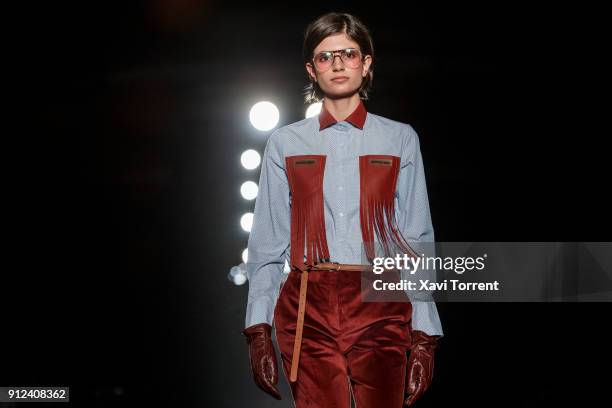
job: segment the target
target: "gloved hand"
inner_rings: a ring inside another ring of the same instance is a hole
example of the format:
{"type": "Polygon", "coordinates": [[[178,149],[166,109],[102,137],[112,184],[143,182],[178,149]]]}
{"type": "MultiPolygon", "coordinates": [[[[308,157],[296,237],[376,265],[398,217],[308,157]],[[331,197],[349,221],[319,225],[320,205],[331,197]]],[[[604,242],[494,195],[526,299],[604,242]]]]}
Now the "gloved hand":
{"type": "Polygon", "coordinates": [[[420,398],[429,387],[432,381],[434,365],[434,352],[438,344],[437,337],[428,335],[422,331],[412,330],[412,342],[411,351],[408,359],[405,389],[405,395],[404,406],[410,407],[420,398]]]}
{"type": "Polygon", "coordinates": [[[265,323],[261,323],[245,328],[242,332],[246,339],[249,346],[250,363],[254,379],[256,383],[261,389],[275,398],[281,401],[281,396],[276,386],[278,382],[277,360],[271,337],[271,325],[265,323]]]}

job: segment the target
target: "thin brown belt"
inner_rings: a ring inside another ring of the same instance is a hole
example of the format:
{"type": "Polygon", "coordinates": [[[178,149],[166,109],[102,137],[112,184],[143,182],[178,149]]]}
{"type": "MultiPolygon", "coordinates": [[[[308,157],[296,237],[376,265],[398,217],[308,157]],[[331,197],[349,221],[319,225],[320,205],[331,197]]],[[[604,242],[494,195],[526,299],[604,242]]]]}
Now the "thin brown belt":
{"type": "Polygon", "coordinates": [[[297,379],[297,373],[299,362],[305,313],[308,279],[309,271],[327,270],[336,271],[353,271],[357,272],[372,271],[372,265],[350,264],[342,264],[334,262],[327,262],[325,263],[319,263],[306,269],[301,271],[299,298],[296,333],[294,343],[290,375],[290,381],[294,383],[297,379]]]}

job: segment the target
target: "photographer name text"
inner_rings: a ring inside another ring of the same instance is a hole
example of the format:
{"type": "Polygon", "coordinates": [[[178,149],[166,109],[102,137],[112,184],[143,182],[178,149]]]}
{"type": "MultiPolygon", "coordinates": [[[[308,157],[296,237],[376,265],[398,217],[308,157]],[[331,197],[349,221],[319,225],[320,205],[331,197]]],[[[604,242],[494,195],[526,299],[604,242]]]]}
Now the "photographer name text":
{"type": "Polygon", "coordinates": [[[440,282],[435,282],[428,280],[417,280],[419,281],[402,280],[398,282],[384,282],[381,280],[375,280],[373,283],[373,288],[378,291],[387,290],[420,291],[446,291],[450,290],[457,291],[499,291],[499,282],[496,280],[492,282],[464,282],[454,279],[446,279],[440,282]]]}

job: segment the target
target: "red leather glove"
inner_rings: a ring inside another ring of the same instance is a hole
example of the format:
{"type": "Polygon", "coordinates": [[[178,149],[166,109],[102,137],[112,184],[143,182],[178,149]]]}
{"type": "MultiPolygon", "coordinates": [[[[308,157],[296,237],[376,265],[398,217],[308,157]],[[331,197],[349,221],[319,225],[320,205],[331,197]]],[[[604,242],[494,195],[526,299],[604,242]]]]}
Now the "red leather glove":
{"type": "Polygon", "coordinates": [[[412,344],[407,366],[404,406],[410,407],[422,396],[429,387],[432,381],[434,365],[434,352],[438,344],[436,336],[430,336],[421,331],[412,330],[412,344]]]}
{"type": "Polygon", "coordinates": [[[281,396],[276,386],[278,382],[278,376],[276,355],[271,337],[271,325],[264,323],[260,323],[241,330],[246,339],[249,346],[250,364],[255,382],[261,389],[275,398],[281,401],[281,396]]]}

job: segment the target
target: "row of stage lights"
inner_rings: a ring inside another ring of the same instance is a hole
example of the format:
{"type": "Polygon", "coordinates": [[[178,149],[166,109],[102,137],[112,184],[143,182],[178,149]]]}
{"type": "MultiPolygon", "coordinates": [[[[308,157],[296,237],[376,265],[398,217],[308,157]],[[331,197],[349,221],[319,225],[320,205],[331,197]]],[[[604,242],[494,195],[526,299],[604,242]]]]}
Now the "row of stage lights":
{"type": "MultiPolygon", "coordinates": [[[[253,127],[259,131],[266,132],[275,129],[279,122],[280,114],[279,110],[273,103],[266,101],[262,101],[253,105],[249,113],[249,120],[253,127]]],[[[247,279],[246,274],[246,265],[248,258],[248,250],[246,247],[242,252],[242,263],[231,268],[228,277],[235,285],[241,285],[245,283],[247,279]]],[[[248,149],[243,152],[240,157],[240,162],[244,169],[252,171],[258,168],[261,163],[261,155],[255,149],[248,149]]],[[[258,186],[256,182],[250,180],[242,183],[240,187],[240,193],[245,200],[252,201],[256,199],[258,191],[258,186]]],[[[247,232],[251,231],[254,216],[253,212],[247,212],[240,217],[240,225],[243,230],[247,232]]],[[[321,102],[310,104],[305,113],[306,118],[318,115],[321,109],[321,102]]],[[[284,272],[289,272],[289,266],[286,262],[284,272]]]]}

